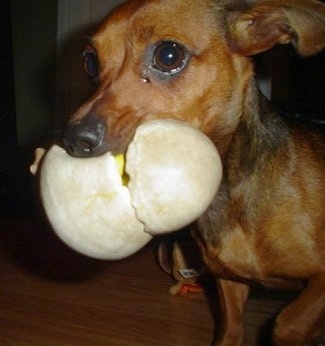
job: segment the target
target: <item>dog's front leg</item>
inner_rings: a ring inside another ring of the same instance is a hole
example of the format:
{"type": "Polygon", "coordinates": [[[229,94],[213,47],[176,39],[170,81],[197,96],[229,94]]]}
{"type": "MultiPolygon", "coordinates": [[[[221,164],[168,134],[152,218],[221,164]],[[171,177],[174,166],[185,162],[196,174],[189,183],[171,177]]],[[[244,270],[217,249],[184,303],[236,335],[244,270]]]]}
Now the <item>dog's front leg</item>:
{"type": "Polygon", "coordinates": [[[307,285],[295,301],[288,305],[279,315],[276,320],[274,332],[274,344],[277,346],[303,346],[312,345],[315,337],[314,333],[324,328],[325,320],[325,274],[322,273],[310,279],[307,285]]]}
{"type": "Polygon", "coordinates": [[[216,345],[225,346],[242,346],[244,334],[243,317],[245,304],[247,300],[250,289],[249,286],[240,283],[222,279],[218,279],[217,284],[219,296],[221,313],[221,327],[219,335],[216,340],[216,345]]]}

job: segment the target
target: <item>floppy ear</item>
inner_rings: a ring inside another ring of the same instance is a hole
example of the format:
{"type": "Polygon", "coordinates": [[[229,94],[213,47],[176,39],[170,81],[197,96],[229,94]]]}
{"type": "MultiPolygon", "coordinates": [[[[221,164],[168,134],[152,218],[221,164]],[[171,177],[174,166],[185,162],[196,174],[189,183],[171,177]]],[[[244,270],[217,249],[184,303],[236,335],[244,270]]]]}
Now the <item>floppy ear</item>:
{"type": "Polygon", "coordinates": [[[300,55],[307,56],[313,55],[325,48],[325,5],[318,1],[314,0],[253,0],[247,1],[248,7],[245,11],[232,12],[229,17],[230,27],[230,47],[235,51],[239,52],[244,55],[253,55],[266,50],[277,44],[285,44],[292,43],[300,55]]]}

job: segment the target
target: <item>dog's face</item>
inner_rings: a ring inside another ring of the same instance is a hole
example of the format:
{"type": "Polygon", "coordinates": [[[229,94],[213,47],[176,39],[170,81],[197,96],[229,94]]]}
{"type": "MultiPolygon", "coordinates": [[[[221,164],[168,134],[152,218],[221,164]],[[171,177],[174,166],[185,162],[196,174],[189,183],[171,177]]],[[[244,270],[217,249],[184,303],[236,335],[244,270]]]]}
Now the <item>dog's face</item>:
{"type": "Polygon", "coordinates": [[[87,46],[84,53],[86,70],[98,83],[96,92],[72,117],[65,136],[66,145],[72,155],[83,156],[99,155],[106,151],[116,153],[125,151],[137,126],[145,121],[160,118],[173,118],[186,121],[212,138],[217,131],[221,144],[223,139],[238,120],[236,115],[244,84],[251,74],[250,65],[247,60],[230,51],[226,40],[227,28],[223,9],[216,6],[214,1],[166,0],[133,0],[115,9],[100,27],[87,46]]]}
{"type": "Polygon", "coordinates": [[[91,39],[84,53],[86,71],[97,81],[97,92],[72,116],[64,136],[64,143],[70,154],[77,156],[95,156],[110,150],[113,154],[124,153],[137,126],[146,121],[159,118],[172,118],[182,120],[199,129],[212,139],[221,154],[225,151],[233,133],[241,118],[250,117],[253,103],[259,108],[253,81],[253,66],[248,56],[264,51],[279,43],[283,44],[292,43],[301,55],[312,55],[325,48],[324,6],[316,1],[297,1],[287,0],[282,2],[265,0],[254,1],[234,0],[130,0],[114,10],[91,39]]]}

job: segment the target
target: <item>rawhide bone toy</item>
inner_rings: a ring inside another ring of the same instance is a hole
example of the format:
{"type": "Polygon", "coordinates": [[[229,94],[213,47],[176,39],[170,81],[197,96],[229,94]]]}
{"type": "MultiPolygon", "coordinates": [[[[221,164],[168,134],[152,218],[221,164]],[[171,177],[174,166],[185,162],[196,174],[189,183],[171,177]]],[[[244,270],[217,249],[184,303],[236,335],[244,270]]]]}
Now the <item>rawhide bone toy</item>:
{"type": "Polygon", "coordinates": [[[42,151],[38,150],[35,162],[31,167],[32,173],[38,171],[40,178],[40,194],[46,214],[55,232],[65,243],[80,253],[99,259],[119,259],[129,256],[144,246],[154,235],[174,231],[184,227],[196,220],[208,207],[215,195],[221,181],[222,169],[219,155],[214,145],[203,133],[184,123],[176,120],[155,120],[144,123],[138,127],[125,155],[113,156],[109,153],[93,158],[76,158],[71,156],[61,147],[54,145],[42,157],[42,151]]]}

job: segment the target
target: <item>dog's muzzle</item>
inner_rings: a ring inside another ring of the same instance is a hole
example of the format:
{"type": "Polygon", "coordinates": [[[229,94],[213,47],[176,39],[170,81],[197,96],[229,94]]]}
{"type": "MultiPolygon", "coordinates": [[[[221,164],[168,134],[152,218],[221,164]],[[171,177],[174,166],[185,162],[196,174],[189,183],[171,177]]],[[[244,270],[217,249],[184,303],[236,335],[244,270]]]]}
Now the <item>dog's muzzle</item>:
{"type": "Polygon", "coordinates": [[[105,148],[106,124],[101,118],[97,117],[85,117],[83,119],[69,123],[66,128],[63,135],[63,144],[68,153],[72,156],[79,157],[91,157],[98,156],[102,154],[106,151],[105,148]]]}

